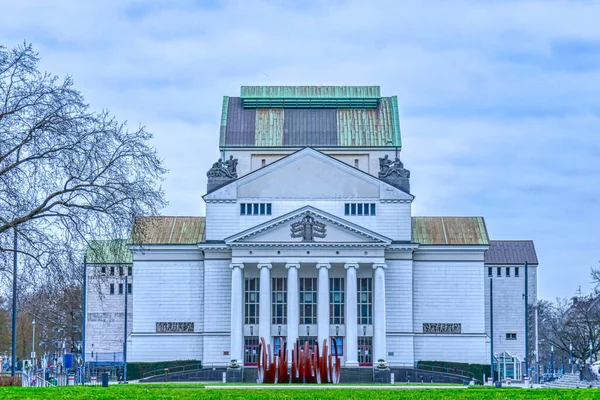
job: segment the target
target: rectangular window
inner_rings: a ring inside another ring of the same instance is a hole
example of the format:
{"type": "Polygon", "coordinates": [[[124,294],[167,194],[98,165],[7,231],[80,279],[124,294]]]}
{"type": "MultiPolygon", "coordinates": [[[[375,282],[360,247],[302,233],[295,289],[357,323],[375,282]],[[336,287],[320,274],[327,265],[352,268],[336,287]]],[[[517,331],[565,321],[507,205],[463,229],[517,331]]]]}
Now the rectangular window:
{"type": "Polygon", "coordinates": [[[358,299],[357,304],[358,309],[357,312],[357,323],[364,325],[372,325],[372,307],[373,301],[372,282],[372,278],[357,278],[358,299]]]}
{"type": "Polygon", "coordinates": [[[366,216],[370,215],[370,206],[367,202],[365,205],[364,203],[364,215],[366,216]]]}
{"type": "Polygon", "coordinates": [[[256,336],[246,336],[244,339],[245,348],[244,349],[244,365],[256,365],[258,360],[258,354],[259,338],[256,336]]]}
{"type": "Polygon", "coordinates": [[[515,277],[519,277],[519,267],[515,267],[515,271],[514,275],[515,277]]]}
{"type": "Polygon", "coordinates": [[[278,356],[281,346],[281,337],[274,337],[274,341],[273,345],[274,351],[274,356],[278,356]]]}
{"type": "Polygon", "coordinates": [[[488,267],[488,277],[492,277],[492,268],[490,267],[488,267]]]}
{"type": "Polygon", "coordinates": [[[240,203],[240,215],[246,215],[246,204],[244,203],[240,203]]]}
{"type": "Polygon", "coordinates": [[[376,205],[375,203],[371,203],[370,208],[371,208],[371,212],[370,215],[372,216],[376,215],[375,211],[376,209],[376,205]]]}
{"type": "Polygon", "coordinates": [[[350,205],[351,204],[347,203],[345,205],[345,215],[350,215],[350,205]]]}
{"type": "Polygon", "coordinates": [[[123,295],[123,290],[124,288],[122,283],[120,283],[119,286],[119,295],[123,295]]]}
{"type": "Polygon", "coordinates": [[[343,356],[343,337],[335,336],[337,337],[331,337],[331,355],[335,356],[336,354],[340,356],[343,356]]]}
{"type": "Polygon", "coordinates": [[[287,278],[272,278],[272,324],[287,324],[287,278]]]}
{"type": "Polygon", "coordinates": [[[244,324],[259,324],[259,301],[260,295],[259,278],[245,278],[244,287],[245,318],[244,324]]]}
{"type": "Polygon", "coordinates": [[[265,167],[266,165],[266,159],[261,159],[261,167],[265,167]]]}
{"type": "Polygon", "coordinates": [[[345,291],[345,278],[330,278],[330,324],[344,324],[344,317],[345,313],[344,311],[345,301],[344,297],[345,291]]]}
{"type": "Polygon", "coordinates": [[[128,295],[132,294],[132,285],[133,284],[129,283],[127,285],[127,294],[130,294],[128,295]]]}
{"type": "Polygon", "coordinates": [[[116,267],[112,266],[110,268],[110,275],[113,276],[115,275],[115,268],[116,267]]]}
{"type": "Polygon", "coordinates": [[[253,203],[253,215],[259,215],[259,204],[257,203],[253,203]]]}
{"type": "Polygon", "coordinates": [[[355,159],[354,162],[354,167],[358,169],[359,167],[359,159],[355,159]]]}
{"type": "Polygon", "coordinates": [[[510,267],[506,267],[506,277],[510,277],[510,267]]]}
{"type": "Polygon", "coordinates": [[[515,333],[506,333],[506,340],[516,340],[517,338],[517,334],[515,333]]]}
{"type": "Polygon", "coordinates": [[[376,213],[376,203],[345,203],[344,208],[344,214],[349,215],[356,216],[354,215],[363,216],[374,216],[376,213]]]}
{"type": "Polygon", "coordinates": [[[252,203],[246,203],[246,215],[252,215],[252,203]]]}
{"type": "Polygon", "coordinates": [[[104,275],[106,274],[106,267],[101,267],[101,274],[104,275]]]}
{"type": "Polygon", "coordinates": [[[351,205],[351,215],[356,215],[356,205],[357,204],[353,203],[351,205]]]}
{"type": "Polygon", "coordinates": [[[271,215],[272,205],[271,203],[240,203],[240,215],[245,215],[249,216],[254,215],[271,215]]]}
{"type": "Polygon", "coordinates": [[[363,215],[363,204],[359,203],[357,205],[357,215],[363,215]]]}
{"type": "Polygon", "coordinates": [[[359,365],[364,366],[371,366],[373,362],[372,353],[372,337],[360,336],[358,338],[358,359],[359,365]]]}
{"type": "Polygon", "coordinates": [[[128,267],[128,276],[132,276],[132,267],[128,267]]]}
{"type": "Polygon", "coordinates": [[[119,276],[123,276],[124,274],[124,270],[122,266],[118,267],[119,269],[119,276]]]}
{"type": "Polygon", "coordinates": [[[501,268],[499,267],[497,267],[497,277],[501,277],[501,268]]]}
{"type": "Polygon", "coordinates": [[[272,205],[271,203],[267,203],[266,206],[266,214],[268,215],[272,215],[272,205]]]}
{"type": "Polygon", "coordinates": [[[109,291],[110,295],[114,295],[115,291],[115,288],[113,283],[112,282],[109,286],[109,291]]]}
{"type": "Polygon", "coordinates": [[[300,298],[300,324],[317,324],[317,278],[300,278],[299,285],[300,283],[300,290],[299,294],[300,298]]]}
{"type": "Polygon", "coordinates": [[[261,203],[260,206],[260,215],[265,215],[266,213],[266,208],[264,203],[261,203]]]}

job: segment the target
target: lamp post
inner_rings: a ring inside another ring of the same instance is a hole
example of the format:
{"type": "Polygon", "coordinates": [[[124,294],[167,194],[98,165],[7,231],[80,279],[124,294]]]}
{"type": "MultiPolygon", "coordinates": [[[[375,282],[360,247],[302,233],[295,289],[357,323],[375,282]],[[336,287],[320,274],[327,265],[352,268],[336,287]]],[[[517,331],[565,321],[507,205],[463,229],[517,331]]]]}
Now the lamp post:
{"type": "Polygon", "coordinates": [[[31,355],[32,363],[32,367],[35,373],[35,364],[36,366],[35,360],[36,356],[35,347],[35,332],[36,322],[34,318],[32,321],[32,350],[31,355]]]}
{"type": "Polygon", "coordinates": [[[593,357],[592,359],[593,353],[593,346],[591,338],[589,342],[590,358],[590,365],[592,365],[593,361],[593,357]]]}
{"type": "Polygon", "coordinates": [[[554,375],[554,347],[555,346],[551,345],[551,365],[552,375],[554,375]]]}
{"type": "Polygon", "coordinates": [[[572,341],[570,341],[570,345],[569,348],[570,352],[570,356],[569,361],[571,375],[573,372],[572,353],[573,348],[572,345],[572,341]]]}

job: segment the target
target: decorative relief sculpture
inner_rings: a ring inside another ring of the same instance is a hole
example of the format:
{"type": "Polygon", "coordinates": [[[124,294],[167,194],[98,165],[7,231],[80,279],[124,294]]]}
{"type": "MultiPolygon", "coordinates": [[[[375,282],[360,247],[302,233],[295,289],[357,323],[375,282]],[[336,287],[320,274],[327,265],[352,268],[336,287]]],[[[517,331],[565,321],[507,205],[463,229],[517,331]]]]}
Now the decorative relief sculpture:
{"type": "Polygon", "coordinates": [[[410,178],[410,171],[404,168],[403,164],[397,156],[394,161],[390,160],[387,154],[383,158],[379,158],[380,166],[380,170],[378,175],[380,179],[389,177],[406,178],[410,178]]]}
{"type": "Polygon", "coordinates": [[[461,334],[461,323],[423,323],[423,333],[436,333],[457,334],[461,334]]]}
{"type": "Polygon", "coordinates": [[[220,157],[217,162],[215,162],[211,168],[207,173],[207,177],[214,178],[222,178],[237,179],[237,169],[238,159],[234,159],[231,155],[228,161],[223,162],[220,157]]]}
{"type": "Polygon", "coordinates": [[[194,322],[156,322],[156,333],[194,333],[194,322]]]}
{"type": "Polygon", "coordinates": [[[317,221],[312,217],[310,215],[306,215],[301,221],[291,224],[291,238],[302,238],[302,242],[314,242],[314,238],[326,238],[326,225],[322,223],[317,221]]]}

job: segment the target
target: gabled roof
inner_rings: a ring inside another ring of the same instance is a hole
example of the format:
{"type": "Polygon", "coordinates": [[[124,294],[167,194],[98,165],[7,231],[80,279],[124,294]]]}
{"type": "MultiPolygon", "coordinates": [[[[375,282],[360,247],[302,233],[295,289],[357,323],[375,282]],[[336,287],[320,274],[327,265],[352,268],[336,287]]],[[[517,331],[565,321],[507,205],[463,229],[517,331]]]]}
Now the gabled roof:
{"type": "Polygon", "coordinates": [[[153,217],[139,217],[135,219],[131,237],[131,244],[144,245],[169,244],[196,244],[205,241],[205,217],[158,216],[153,217]]]}
{"type": "Polygon", "coordinates": [[[485,253],[485,264],[501,265],[505,264],[509,265],[514,264],[521,265],[525,263],[525,261],[532,265],[538,265],[538,260],[533,241],[529,240],[505,240],[501,241],[491,240],[489,249],[485,253]]]}
{"type": "Polygon", "coordinates": [[[398,111],[397,97],[379,97],[379,86],[263,86],[255,87],[243,86],[241,92],[241,97],[224,97],[222,109],[220,143],[221,148],[256,147],[402,147],[398,111]]]}
{"type": "Polygon", "coordinates": [[[487,231],[483,217],[412,217],[412,232],[413,242],[425,245],[444,245],[448,244],[455,245],[487,245],[489,242],[487,231]]]}
{"type": "MultiPolygon", "coordinates": [[[[360,226],[328,213],[310,206],[306,206],[266,222],[231,236],[225,239],[226,244],[232,244],[236,242],[250,237],[266,231],[299,217],[307,214],[320,218],[351,232],[375,242],[388,245],[392,243],[391,239],[360,226]]],[[[308,243],[298,243],[305,245],[308,243]]],[[[314,244],[321,244],[317,242],[314,244]]]]}
{"type": "Polygon", "coordinates": [[[118,239],[114,240],[94,240],[89,242],[85,252],[86,264],[133,264],[133,257],[132,252],[128,249],[129,240],[125,239],[118,239]]]}
{"type": "Polygon", "coordinates": [[[325,159],[338,166],[347,170],[351,174],[362,177],[363,179],[378,183],[382,183],[388,187],[394,192],[399,193],[407,199],[413,200],[415,196],[407,192],[361,170],[353,167],[335,158],[310,147],[305,147],[278,160],[263,167],[253,171],[239,178],[232,180],[221,186],[215,188],[202,197],[206,200],[208,196],[236,182],[239,184],[247,182],[269,173],[274,169],[291,162],[309,152],[315,156],[325,159]]]}

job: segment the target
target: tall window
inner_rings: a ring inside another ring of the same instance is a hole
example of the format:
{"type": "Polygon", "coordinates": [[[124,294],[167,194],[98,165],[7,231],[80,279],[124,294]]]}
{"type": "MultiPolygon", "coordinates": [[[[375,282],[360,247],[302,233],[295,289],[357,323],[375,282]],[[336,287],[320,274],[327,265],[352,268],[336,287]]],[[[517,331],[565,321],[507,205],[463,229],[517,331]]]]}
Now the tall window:
{"type": "Polygon", "coordinates": [[[132,285],[133,284],[129,283],[127,285],[127,294],[130,294],[128,295],[132,294],[132,285]]]}
{"type": "Polygon", "coordinates": [[[123,295],[123,290],[124,288],[122,283],[120,283],[118,287],[119,293],[119,295],[123,295]]]}
{"type": "Polygon", "coordinates": [[[506,277],[510,277],[510,267],[506,267],[506,277]]]}
{"type": "Polygon", "coordinates": [[[272,324],[287,324],[287,278],[272,278],[272,324]]]}
{"type": "Polygon", "coordinates": [[[492,277],[492,267],[488,267],[488,277],[492,277]]]}
{"type": "Polygon", "coordinates": [[[245,278],[244,296],[245,302],[245,324],[258,324],[259,318],[259,278],[245,278]]]}
{"type": "Polygon", "coordinates": [[[330,278],[330,324],[344,324],[344,307],[345,301],[344,297],[345,285],[345,278],[330,278]]]}
{"type": "Polygon", "coordinates": [[[336,354],[340,356],[343,356],[343,337],[337,336],[333,337],[331,337],[331,355],[335,356],[336,354]],[[337,353],[336,351],[337,348],[337,353]]]}
{"type": "Polygon", "coordinates": [[[497,267],[497,277],[501,277],[501,267],[497,267]]]}
{"type": "Polygon", "coordinates": [[[111,283],[109,286],[109,291],[110,295],[114,295],[115,291],[115,287],[114,283],[111,283]]]}
{"type": "Polygon", "coordinates": [[[110,268],[110,275],[113,276],[115,275],[115,268],[116,267],[112,266],[110,268]]]}
{"type": "Polygon", "coordinates": [[[358,278],[358,297],[357,308],[358,306],[357,314],[358,324],[368,325],[372,324],[372,309],[373,299],[372,282],[372,278],[358,278]]]}
{"type": "Polygon", "coordinates": [[[519,277],[519,267],[515,267],[515,272],[514,276],[517,277],[519,277]]]}
{"type": "Polygon", "coordinates": [[[132,276],[132,268],[131,266],[126,268],[128,268],[128,276],[132,276]]]}
{"type": "Polygon", "coordinates": [[[246,336],[244,339],[245,346],[244,353],[244,365],[256,365],[258,360],[258,353],[259,341],[258,337],[254,336],[246,336]]]}
{"type": "Polygon", "coordinates": [[[316,324],[317,310],[317,278],[300,278],[300,294],[299,292],[300,300],[300,324],[316,324]]]}

